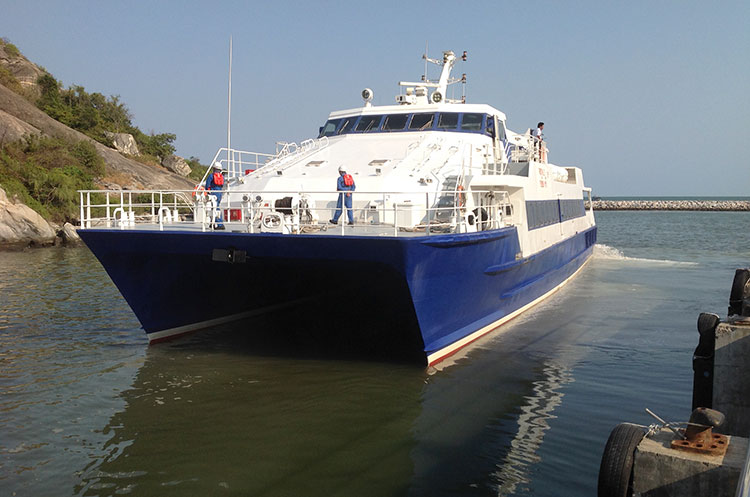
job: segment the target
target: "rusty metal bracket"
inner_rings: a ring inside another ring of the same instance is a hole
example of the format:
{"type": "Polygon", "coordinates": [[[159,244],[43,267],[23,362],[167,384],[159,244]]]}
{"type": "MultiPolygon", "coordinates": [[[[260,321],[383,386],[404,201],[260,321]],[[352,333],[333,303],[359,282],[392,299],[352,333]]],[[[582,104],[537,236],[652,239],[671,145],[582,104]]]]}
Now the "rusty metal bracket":
{"type": "Polygon", "coordinates": [[[670,447],[673,449],[696,453],[718,456],[725,455],[729,442],[728,437],[724,435],[712,433],[712,429],[710,426],[694,425],[690,424],[686,430],[681,430],[687,438],[683,440],[673,440],[670,447]],[[694,429],[701,431],[690,432],[694,429]]]}

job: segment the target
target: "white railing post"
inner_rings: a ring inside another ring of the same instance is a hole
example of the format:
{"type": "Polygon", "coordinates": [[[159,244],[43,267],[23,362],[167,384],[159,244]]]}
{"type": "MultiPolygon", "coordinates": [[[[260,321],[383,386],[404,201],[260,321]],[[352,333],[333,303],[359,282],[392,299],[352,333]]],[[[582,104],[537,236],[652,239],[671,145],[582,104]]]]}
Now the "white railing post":
{"type": "Polygon", "coordinates": [[[106,225],[107,227],[111,227],[111,221],[110,217],[111,209],[110,203],[109,192],[105,192],[106,198],[106,225]]]}
{"type": "Polygon", "coordinates": [[[394,223],[394,236],[398,236],[398,228],[397,209],[397,205],[394,199],[393,203],[394,223]]]}
{"type": "Polygon", "coordinates": [[[86,211],[87,217],[86,227],[91,229],[91,203],[90,192],[87,192],[87,207],[86,211]]]}
{"type": "Polygon", "coordinates": [[[85,220],[84,219],[84,195],[83,191],[80,191],[80,228],[83,229],[85,220]]]}
{"type": "Polygon", "coordinates": [[[426,214],[427,222],[426,231],[426,235],[430,236],[430,231],[431,213],[429,205],[429,193],[425,191],[425,200],[426,214]]]}

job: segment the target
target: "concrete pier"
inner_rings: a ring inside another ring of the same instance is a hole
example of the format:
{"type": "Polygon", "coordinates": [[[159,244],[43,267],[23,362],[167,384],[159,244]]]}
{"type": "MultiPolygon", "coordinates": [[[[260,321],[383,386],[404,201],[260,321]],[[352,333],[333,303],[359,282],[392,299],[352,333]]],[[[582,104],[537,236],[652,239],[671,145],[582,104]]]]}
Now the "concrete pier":
{"type": "Polygon", "coordinates": [[[671,431],[664,429],[650,437],[643,439],[636,449],[633,478],[633,494],[645,497],[681,496],[734,496],[743,470],[748,449],[748,439],[740,437],[730,437],[726,453],[722,456],[713,456],[672,449],[670,445],[675,436],[671,431]]]}
{"type": "Polygon", "coordinates": [[[713,389],[713,408],[725,414],[726,419],[721,432],[746,436],[750,436],[750,369],[747,364],[750,359],[750,318],[745,318],[732,321],[719,323],[715,331],[714,374],[713,389]]]}
{"type": "MultiPolygon", "coordinates": [[[[744,201],[734,200],[730,201],[710,200],[593,200],[593,206],[594,210],[657,210],[680,211],[750,211],[750,201],[744,201]]],[[[588,208],[588,202],[585,202],[586,208],[588,208]]]]}
{"type": "Polygon", "coordinates": [[[675,496],[686,497],[723,496],[750,497],[750,455],[748,439],[750,435],[750,295],[750,269],[737,269],[731,291],[727,318],[723,322],[717,314],[703,313],[698,318],[699,343],[693,355],[694,386],[693,391],[693,412],[688,423],[667,423],[654,415],[662,423],[650,426],[648,433],[637,425],[624,423],[613,429],[603,454],[599,482],[599,497],[632,495],[646,497],[675,496]],[[676,426],[685,426],[678,434],[676,426]]]}

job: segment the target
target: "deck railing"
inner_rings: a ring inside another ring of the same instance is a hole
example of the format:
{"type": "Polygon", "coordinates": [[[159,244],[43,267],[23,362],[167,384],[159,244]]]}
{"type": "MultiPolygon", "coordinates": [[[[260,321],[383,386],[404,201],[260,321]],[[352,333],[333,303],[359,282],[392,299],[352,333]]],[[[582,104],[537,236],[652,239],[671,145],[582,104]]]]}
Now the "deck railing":
{"type": "Polygon", "coordinates": [[[490,190],[426,192],[352,192],[352,211],[355,221],[354,228],[348,224],[347,209],[343,206],[338,228],[329,224],[341,191],[262,191],[242,190],[222,191],[221,205],[217,206],[217,197],[210,192],[184,190],[180,191],[137,190],[129,191],[81,190],[80,195],[80,228],[148,229],[153,230],[176,229],[208,231],[218,228],[220,217],[229,230],[249,233],[274,232],[291,234],[338,230],[343,234],[373,234],[397,236],[410,233],[432,234],[477,231],[499,228],[511,223],[512,211],[507,192],[490,190]]]}
{"type": "MultiPolygon", "coordinates": [[[[270,154],[237,150],[224,147],[219,149],[209,164],[221,161],[226,179],[231,179],[243,176],[250,172],[290,156],[314,152],[326,147],[329,143],[328,136],[317,139],[308,139],[303,141],[298,145],[292,142],[276,142],[276,154],[270,154]]],[[[199,184],[204,184],[207,177],[211,170],[210,165],[199,184]]]]}

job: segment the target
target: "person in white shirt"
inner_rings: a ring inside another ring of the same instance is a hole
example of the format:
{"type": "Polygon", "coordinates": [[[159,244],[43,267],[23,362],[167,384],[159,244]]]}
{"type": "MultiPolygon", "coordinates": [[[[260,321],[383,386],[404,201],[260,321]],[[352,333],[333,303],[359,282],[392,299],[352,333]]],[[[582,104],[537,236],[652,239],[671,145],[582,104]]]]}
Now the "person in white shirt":
{"type": "Polygon", "coordinates": [[[544,152],[543,135],[544,122],[539,122],[536,129],[532,131],[532,135],[534,138],[535,145],[538,151],[537,156],[541,159],[543,159],[544,152]]]}

